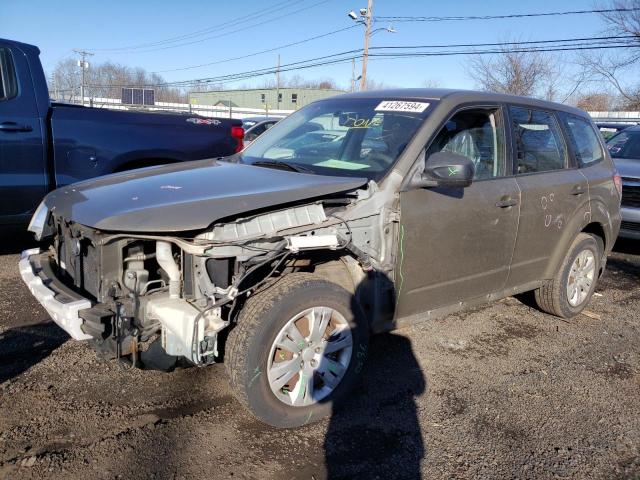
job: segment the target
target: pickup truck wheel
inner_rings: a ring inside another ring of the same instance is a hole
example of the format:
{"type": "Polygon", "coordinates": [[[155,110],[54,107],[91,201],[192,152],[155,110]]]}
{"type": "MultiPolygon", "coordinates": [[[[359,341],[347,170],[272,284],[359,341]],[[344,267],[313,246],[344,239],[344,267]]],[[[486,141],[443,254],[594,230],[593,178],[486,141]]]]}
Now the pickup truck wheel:
{"type": "Polygon", "coordinates": [[[337,285],[309,274],[294,273],[287,275],[270,287],[250,297],[239,314],[237,325],[229,334],[227,341],[226,368],[234,394],[258,419],[273,426],[285,428],[296,427],[321,419],[331,413],[333,404],[343,399],[357,381],[363,367],[367,352],[369,330],[364,314],[349,292],[337,285]]]}
{"type": "Polygon", "coordinates": [[[555,277],[534,292],[537,305],[544,311],[563,318],[570,318],[580,313],[588,303],[594,292],[600,269],[600,260],[602,256],[602,245],[594,236],[581,232],[575,239],[568,252],[555,277]]]}

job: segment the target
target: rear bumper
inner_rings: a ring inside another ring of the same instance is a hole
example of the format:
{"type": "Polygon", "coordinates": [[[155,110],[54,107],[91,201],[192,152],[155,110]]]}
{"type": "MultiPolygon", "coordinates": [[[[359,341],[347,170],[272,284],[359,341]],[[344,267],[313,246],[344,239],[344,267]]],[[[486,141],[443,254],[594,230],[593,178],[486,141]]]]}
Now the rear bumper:
{"type": "Polygon", "coordinates": [[[75,340],[87,340],[93,337],[83,332],[81,328],[83,321],[79,316],[79,310],[92,308],[92,302],[69,289],[54,274],[50,266],[51,258],[49,253],[41,253],[39,248],[22,251],[19,267],[21,277],[33,295],[49,314],[55,323],[63,329],[75,340]]]}

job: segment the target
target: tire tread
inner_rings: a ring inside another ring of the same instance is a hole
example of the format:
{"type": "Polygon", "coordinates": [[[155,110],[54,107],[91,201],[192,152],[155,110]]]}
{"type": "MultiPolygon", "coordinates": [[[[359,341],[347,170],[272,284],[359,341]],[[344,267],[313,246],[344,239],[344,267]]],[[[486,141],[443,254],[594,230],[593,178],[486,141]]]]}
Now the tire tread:
{"type": "MultiPolygon", "coordinates": [[[[587,233],[581,232],[576,237],[572,243],[556,274],[553,279],[549,280],[539,288],[535,290],[534,295],[536,303],[540,309],[550,314],[563,318],[567,318],[575,314],[568,311],[565,305],[566,299],[563,292],[564,288],[563,275],[569,264],[573,259],[577,245],[586,240],[594,240],[599,251],[601,247],[600,244],[594,236],[587,233]]],[[[596,254],[596,261],[598,261],[601,251],[596,254]]]]}
{"type": "Polygon", "coordinates": [[[238,317],[237,325],[230,331],[227,340],[225,367],[229,380],[230,386],[235,396],[245,408],[250,409],[247,393],[243,379],[249,377],[249,367],[246,361],[246,355],[252,335],[262,318],[261,313],[266,311],[294,287],[299,287],[310,281],[327,281],[313,274],[296,272],[285,275],[267,287],[262,289],[248,298],[238,317]]]}

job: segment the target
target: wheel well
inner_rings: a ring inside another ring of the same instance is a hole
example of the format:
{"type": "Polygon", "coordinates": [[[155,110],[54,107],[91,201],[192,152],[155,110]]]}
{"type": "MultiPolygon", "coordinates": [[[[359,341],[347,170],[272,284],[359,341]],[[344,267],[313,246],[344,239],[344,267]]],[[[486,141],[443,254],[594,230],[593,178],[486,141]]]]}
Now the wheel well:
{"type": "Polygon", "coordinates": [[[342,259],[336,259],[325,263],[321,263],[313,265],[314,269],[313,270],[314,274],[331,282],[339,285],[352,294],[355,292],[357,282],[353,277],[347,266],[342,259]]]}
{"type": "Polygon", "coordinates": [[[606,240],[606,235],[604,229],[601,224],[596,222],[592,222],[583,228],[582,232],[587,233],[594,235],[599,238],[602,242],[603,253],[604,253],[604,249],[607,245],[606,240]]]}
{"type": "Polygon", "coordinates": [[[126,162],[114,169],[113,173],[117,173],[134,169],[141,168],[171,164],[179,162],[178,160],[165,158],[146,158],[142,159],[137,159],[126,162]]]}
{"type": "Polygon", "coordinates": [[[596,222],[592,222],[585,227],[582,232],[590,234],[596,237],[596,240],[599,241],[601,250],[603,256],[600,260],[600,266],[599,277],[604,273],[604,269],[606,253],[605,250],[607,245],[606,240],[606,235],[602,225],[596,222]]]}

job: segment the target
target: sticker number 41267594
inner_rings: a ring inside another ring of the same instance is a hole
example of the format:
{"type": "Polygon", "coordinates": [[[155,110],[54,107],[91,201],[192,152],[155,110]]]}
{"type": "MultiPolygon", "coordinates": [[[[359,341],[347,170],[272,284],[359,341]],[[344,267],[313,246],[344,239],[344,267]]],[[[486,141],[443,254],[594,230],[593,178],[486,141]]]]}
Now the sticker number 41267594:
{"type": "Polygon", "coordinates": [[[388,101],[383,101],[374,109],[377,111],[388,111],[403,112],[420,113],[425,111],[430,104],[425,102],[400,101],[394,100],[388,101]]]}

